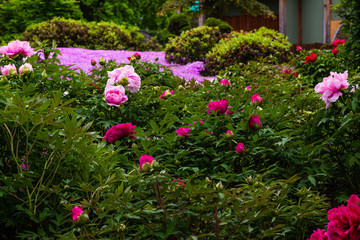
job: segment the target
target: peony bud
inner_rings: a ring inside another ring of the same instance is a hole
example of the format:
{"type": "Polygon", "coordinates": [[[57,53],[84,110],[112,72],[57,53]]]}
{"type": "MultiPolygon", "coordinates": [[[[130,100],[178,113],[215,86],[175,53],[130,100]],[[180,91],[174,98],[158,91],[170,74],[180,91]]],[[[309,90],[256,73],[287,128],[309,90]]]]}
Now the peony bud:
{"type": "Polygon", "coordinates": [[[234,138],[234,135],[232,131],[231,130],[227,130],[227,132],[225,134],[225,139],[230,140],[234,138]]]}
{"type": "Polygon", "coordinates": [[[44,69],[41,75],[42,79],[47,79],[48,76],[45,69],[44,69]]]}
{"type": "Polygon", "coordinates": [[[106,61],[101,57],[99,60],[99,64],[102,65],[102,66],[106,64],[106,61]]]}
{"type": "Polygon", "coordinates": [[[247,183],[251,185],[253,182],[253,178],[250,176],[248,176],[247,179],[247,183]]]}
{"type": "Polygon", "coordinates": [[[258,129],[262,126],[261,125],[260,117],[256,115],[254,115],[250,117],[248,124],[250,129],[258,129]]]}
{"type": "Polygon", "coordinates": [[[122,232],[126,230],[126,225],[122,223],[121,223],[118,228],[119,229],[117,230],[122,232]]]}
{"type": "Polygon", "coordinates": [[[225,189],[224,188],[222,182],[223,181],[219,181],[216,185],[216,189],[221,190],[225,189]]]}

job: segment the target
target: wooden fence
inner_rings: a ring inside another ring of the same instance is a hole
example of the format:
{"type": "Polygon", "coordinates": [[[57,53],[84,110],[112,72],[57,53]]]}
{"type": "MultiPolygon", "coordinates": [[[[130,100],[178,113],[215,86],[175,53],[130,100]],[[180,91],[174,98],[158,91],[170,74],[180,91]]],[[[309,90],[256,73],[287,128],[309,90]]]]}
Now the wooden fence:
{"type": "Polygon", "coordinates": [[[242,16],[231,16],[225,17],[221,20],[223,20],[227,22],[232,26],[235,31],[250,31],[256,29],[257,29],[263,26],[272,29],[279,31],[279,18],[277,14],[275,18],[263,16],[250,16],[244,15],[242,16]]]}

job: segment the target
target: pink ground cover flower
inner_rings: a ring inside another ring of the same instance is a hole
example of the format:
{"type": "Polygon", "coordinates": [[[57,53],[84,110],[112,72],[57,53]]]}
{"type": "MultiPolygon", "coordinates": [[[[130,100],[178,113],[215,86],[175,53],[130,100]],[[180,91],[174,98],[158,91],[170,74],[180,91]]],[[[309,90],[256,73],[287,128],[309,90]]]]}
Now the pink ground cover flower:
{"type": "Polygon", "coordinates": [[[173,95],[173,91],[169,89],[168,89],[165,91],[160,95],[159,96],[160,98],[165,100],[169,98],[168,97],[173,95]]]}
{"type": "Polygon", "coordinates": [[[76,222],[78,218],[81,214],[83,211],[83,210],[81,206],[77,207],[79,206],[74,206],[74,208],[72,210],[72,220],[76,222]]]}
{"type": "Polygon", "coordinates": [[[33,70],[32,65],[30,63],[27,63],[23,64],[21,67],[20,65],[19,72],[20,74],[29,73],[27,72],[32,72],[33,70]]]}
{"type": "Polygon", "coordinates": [[[346,71],[342,74],[343,73],[330,72],[330,76],[327,77],[323,79],[323,82],[319,83],[315,86],[315,92],[317,93],[321,93],[323,94],[321,98],[326,104],[326,109],[342,95],[342,91],[341,93],[340,90],[344,90],[348,88],[349,84],[347,80],[348,76],[348,72],[346,71]]]}
{"type": "Polygon", "coordinates": [[[1,70],[2,75],[12,75],[17,74],[17,72],[16,68],[14,64],[10,64],[6,65],[2,67],[0,67],[0,72],[1,70]]]}
{"type": "Polygon", "coordinates": [[[360,204],[359,206],[360,200],[357,195],[351,195],[347,203],[347,206],[342,205],[337,208],[330,209],[328,212],[328,218],[329,222],[327,227],[328,233],[328,240],[335,240],[350,239],[348,240],[356,239],[360,239],[360,204]]]}
{"type": "Polygon", "coordinates": [[[33,50],[30,46],[29,42],[25,41],[22,41],[17,40],[9,42],[7,46],[4,46],[0,47],[0,54],[4,55],[8,55],[11,58],[21,55],[25,57],[31,56],[31,55],[35,54],[33,50]]]}
{"type": "Polygon", "coordinates": [[[306,239],[308,240],[328,240],[328,235],[326,231],[325,230],[317,229],[316,231],[314,230],[311,236],[309,236],[311,237],[306,239]]]}
{"type": "Polygon", "coordinates": [[[235,151],[240,154],[243,154],[246,149],[243,143],[239,142],[235,148],[235,151]]]}
{"type": "Polygon", "coordinates": [[[254,115],[250,117],[248,124],[250,129],[255,129],[261,127],[261,123],[260,118],[258,115],[254,115]]]}
{"type": "Polygon", "coordinates": [[[261,103],[262,101],[262,99],[259,94],[253,94],[251,98],[251,102],[254,103],[257,101],[257,102],[261,103]]]}
{"type": "Polygon", "coordinates": [[[139,91],[141,84],[141,80],[139,75],[135,72],[134,68],[130,65],[126,65],[126,66],[119,68],[113,70],[113,71],[107,73],[110,78],[107,83],[107,86],[112,86],[116,84],[118,84],[122,85],[128,89],[131,93],[139,91]]]}
{"type": "Polygon", "coordinates": [[[190,127],[187,127],[183,128],[178,128],[176,131],[177,135],[179,135],[185,137],[189,137],[189,134],[187,134],[191,132],[191,131],[190,127]]]}
{"type": "Polygon", "coordinates": [[[139,165],[140,163],[139,167],[141,171],[142,170],[142,166],[146,163],[147,163],[151,164],[154,159],[154,157],[146,155],[142,155],[139,159],[139,165]]]}
{"type": "Polygon", "coordinates": [[[123,123],[112,127],[108,130],[107,131],[103,139],[104,140],[105,140],[109,143],[113,143],[118,140],[123,138],[128,137],[134,139],[137,137],[135,135],[134,137],[135,131],[135,129],[136,125],[132,125],[132,123],[123,123]]]}
{"type": "Polygon", "coordinates": [[[228,101],[224,99],[223,99],[219,101],[209,102],[208,105],[207,113],[211,114],[211,110],[212,110],[218,114],[222,114],[225,113],[228,108],[228,101]]]}
{"type": "Polygon", "coordinates": [[[221,85],[224,86],[230,86],[230,83],[228,79],[222,79],[220,82],[221,85]]]}

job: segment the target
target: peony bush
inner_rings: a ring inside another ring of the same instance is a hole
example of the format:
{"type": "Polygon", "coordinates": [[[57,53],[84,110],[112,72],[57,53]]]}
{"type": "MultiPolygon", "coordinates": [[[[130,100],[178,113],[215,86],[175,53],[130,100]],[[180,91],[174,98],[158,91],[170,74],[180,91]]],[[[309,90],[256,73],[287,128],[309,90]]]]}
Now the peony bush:
{"type": "MultiPolygon", "coordinates": [[[[87,71],[61,64],[60,50],[43,43],[39,49],[20,41],[10,43],[2,48],[1,62],[0,101],[1,150],[0,211],[1,235],[22,238],[97,239],[101,238],[156,239],[195,239],[200,238],[229,239],[287,239],[324,238],[345,239],[358,237],[358,182],[359,106],[358,75],[354,69],[330,71],[315,87],[307,82],[309,76],[304,69],[311,64],[316,67],[328,50],[316,51],[316,61],[305,64],[304,59],[308,54],[299,50],[293,61],[301,62],[276,65],[270,60],[253,61],[223,69],[213,81],[199,81],[177,77],[168,67],[156,62],[145,61],[146,53],[129,54],[130,60],[123,62],[103,58],[86,61],[87,71]],[[292,72],[300,73],[296,78],[292,72]],[[347,206],[341,206],[348,199],[347,206]]],[[[333,58],[341,58],[341,44],[338,52],[333,58]]]]}

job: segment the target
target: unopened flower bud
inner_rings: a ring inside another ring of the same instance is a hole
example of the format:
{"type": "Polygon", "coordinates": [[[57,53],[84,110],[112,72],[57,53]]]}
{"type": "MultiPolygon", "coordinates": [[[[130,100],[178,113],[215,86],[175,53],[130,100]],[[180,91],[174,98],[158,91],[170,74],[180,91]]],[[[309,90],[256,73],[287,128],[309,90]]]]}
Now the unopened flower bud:
{"type": "Polygon", "coordinates": [[[99,60],[99,64],[101,65],[105,65],[106,63],[106,61],[101,57],[99,60]]]}
{"type": "Polygon", "coordinates": [[[45,69],[44,69],[41,75],[42,79],[46,79],[48,76],[45,69]]]}
{"type": "Polygon", "coordinates": [[[216,184],[216,188],[219,190],[223,190],[224,188],[222,182],[223,181],[220,181],[216,184]]]}
{"type": "Polygon", "coordinates": [[[230,140],[234,138],[234,135],[232,131],[230,130],[228,130],[225,134],[225,139],[230,140]]]}
{"type": "Polygon", "coordinates": [[[126,230],[126,225],[122,223],[121,223],[118,228],[119,229],[117,230],[122,232],[126,230]]]}
{"type": "Polygon", "coordinates": [[[94,66],[96,65],[96,61],[93,59],[91,59],[91,65],[94,66]]]}
{"type": "Polygon", "coordinates": [[[248,176],[247,179],[247,183],[251,185],[253,182],[253,178],[250,176],[248,176]]]}

